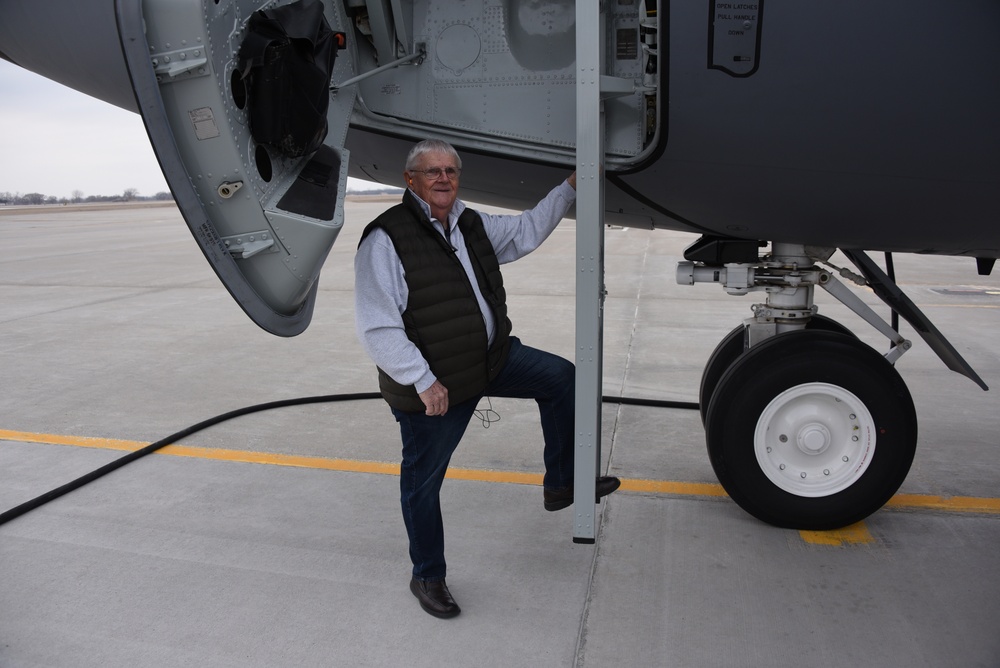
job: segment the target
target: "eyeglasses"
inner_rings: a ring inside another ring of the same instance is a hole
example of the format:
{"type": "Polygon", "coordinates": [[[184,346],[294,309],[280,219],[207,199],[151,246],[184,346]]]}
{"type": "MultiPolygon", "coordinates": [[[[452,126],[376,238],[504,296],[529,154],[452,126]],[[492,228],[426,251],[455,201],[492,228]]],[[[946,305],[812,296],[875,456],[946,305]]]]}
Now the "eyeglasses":
{"type": "Polygon", "coordinates": [[[433,168],[425,170],[411,170],[421,173],[429,180],[438,180],[443,174],[450,180],[457,179],[461,172],[461,170],[453,167],[448,167],[446,168],[433,168]]]}

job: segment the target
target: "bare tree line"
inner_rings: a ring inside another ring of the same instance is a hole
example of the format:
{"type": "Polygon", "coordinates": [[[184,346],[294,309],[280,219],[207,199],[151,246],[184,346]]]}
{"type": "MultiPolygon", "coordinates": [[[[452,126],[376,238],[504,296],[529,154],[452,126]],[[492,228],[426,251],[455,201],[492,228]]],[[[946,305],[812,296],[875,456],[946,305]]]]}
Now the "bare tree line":
{"type": "MultiPolygon", "coordinates": [[[[96,195],[84,196],[83,192],[75,189],[70,197],[59,197],[42,193],[21,193],[0,191],[0,206],[7,205],[47,205],[93,203],[148,201],[173,201],[173,195],[169,192],[159,192],[151,196],[141,196],[136,188],[128,188],[122,194],[112,195],[96,195]]],[[[352,194],[376,195],[383,194],[398,194],[403,192],[398,188],[388,186],[383,188],[361,189],[348,188],[348,192],[352,194]]]]}
{"type": "Polygon", "coordinates": [[[45,205],[87,203],[148,201],[170,201],[174,197],[168,192],[160,192],[152,196],[146,197],[140,195],[138,190],[130,187],[120,194],[114,195],[91,195],[85,197],[82,191],[74,190],[70,198],[60,197],[38,193],[24,193],[0,192],[0,205],[45,205]]]}

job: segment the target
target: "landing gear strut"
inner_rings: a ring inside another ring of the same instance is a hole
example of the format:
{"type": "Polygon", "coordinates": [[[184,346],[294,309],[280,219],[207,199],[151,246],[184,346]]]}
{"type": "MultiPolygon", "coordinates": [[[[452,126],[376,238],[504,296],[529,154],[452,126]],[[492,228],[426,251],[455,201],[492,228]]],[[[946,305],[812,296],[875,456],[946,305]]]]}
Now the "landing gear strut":
{"type": "Polygon", "coordinates": [[[821,530],[840,527],[859,521],[884,505],[905,480],[914,456],[917,437],[917,421],[911,396],[892,363],[910,344],[890,329],[887,333],[896,345],[889,359],[861,342],[844,326],[817,314],[813,299],[815,286],[837,281],[830,273],[817,268],[802,246],[775,244],[772,254],[755,263],[731,263],[721,267],[683,263],[678,269],[678,282],[721,282],[731,294],[766,291],[767,302],[753,306],[754,316],[728,334],[712,354],[701,381],[700,402],[710,460],[719,481],[737,504],[762,521],[788,528],[821,530]]]}

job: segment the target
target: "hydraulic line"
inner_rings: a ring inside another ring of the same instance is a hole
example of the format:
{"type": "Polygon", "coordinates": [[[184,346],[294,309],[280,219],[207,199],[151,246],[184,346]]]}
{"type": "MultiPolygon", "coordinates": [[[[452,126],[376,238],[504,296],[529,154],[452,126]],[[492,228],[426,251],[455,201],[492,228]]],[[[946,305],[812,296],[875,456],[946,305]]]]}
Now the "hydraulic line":
{"type": "MultiPolygon", "coordinates": [[[[381,393],[376,392],[313,396],[276,401],[240,408],[211,418],[186,428],[154,443],[134,451],[72,481],[6,511],[0,514],[1,525],[104,476],[130,463],[177,441],[207,428],[237,417],[272,409],[310,404],[373,399],[382,399],[381,393]]],[[[603,396],[602,401],[607,403],[670,408],[699,409],[698,403],[664,401],[603,396]]]]}

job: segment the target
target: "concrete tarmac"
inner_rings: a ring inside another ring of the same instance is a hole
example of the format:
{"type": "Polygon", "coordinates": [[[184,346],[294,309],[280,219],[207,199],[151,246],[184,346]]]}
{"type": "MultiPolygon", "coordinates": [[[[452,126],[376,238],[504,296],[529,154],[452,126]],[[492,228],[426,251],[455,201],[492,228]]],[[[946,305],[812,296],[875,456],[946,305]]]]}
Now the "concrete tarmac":
{"type": "MultiPolygon", "coordinates": [[[[0,526],[0,665],[4,668],[142,666],[654,666],[686,668],[840,666],[1000,666],[1000,463],[1000,272],[979,277],[970,258],[896,256],[898,282],[992,388],[988,393],[947,368],[905,322],[902,331],[915,345],[896,364],[914,396],[921,432],[910,475],[891,504],[854,527],[822,534],[778,529],[753,519],[723,494],[711,470],[698,411],[604,404],[601,470],[623,477],[624,487],[599,506],[597,544],[572,543],[572,510],[548,514],[542,509],[540,432],[533,402],[493,399],[491,423],[472,422],[443,489],[450,588],[464,611],[454,620],[438,620],[423,613],[407,587],[410,567],[398,504],[399,431],[381,400],[318,404],[261,412],[211,427],[0,526]]],[[[324,267],[313,324],[300,336],[284,340],[261,331],[242,312],[209,268],[175,207],[0,209],[0,513],[186,426],[243,407],[287,398],[376,391],[376,377],[353,332],[353,258],[360,230],[392,200],[354,197],[347,203],[345,228],[324,267]]],[[[609,228],[606,233],[605,395],[696,402],[702,368],[719,340],[748,315],[755,297],[730,297],[716,286],[676,286],[674,266],[693,235],[609,228]]],[[[514,332],[527,343],[573,359],[575,222],[567,219],[537,252],[505,268],[514,332]]],[[[887,348],[882,336],[826,294],[816,296],[822,313],[846,324],[879,350],[887,348]]],[[[888,315],[874,294],[860,290],[863,300],[888,315]]]]}

